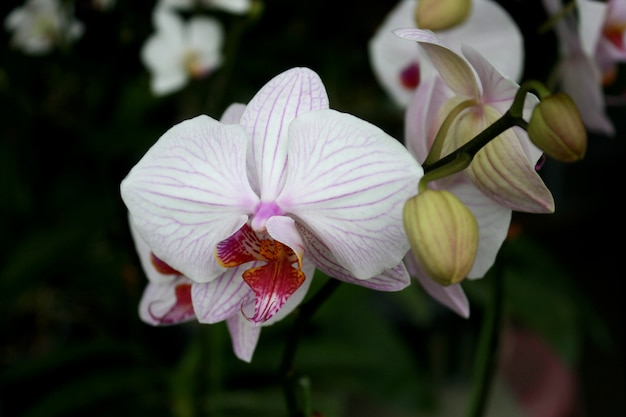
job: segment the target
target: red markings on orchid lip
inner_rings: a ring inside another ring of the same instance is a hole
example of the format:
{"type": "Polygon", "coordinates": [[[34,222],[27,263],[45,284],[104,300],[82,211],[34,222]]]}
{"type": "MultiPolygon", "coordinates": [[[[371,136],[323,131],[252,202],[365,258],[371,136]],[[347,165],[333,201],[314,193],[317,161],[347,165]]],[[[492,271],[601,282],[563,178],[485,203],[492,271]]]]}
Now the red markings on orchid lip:
{"type": "Polygon", "coordinates": [[[160,273],[164,275],[182,275],[181,273],[173,268],[155,255],[151,251],[150,256],[150,261],[155,269],[160,273]]]}
{"type": "Polygon", "coordinates": [[[419,67],[417,62],[412,62],[400,72],[400,81],[401,85],[407,89],[411,90],[415,89],[419,85],[420,79],[420,72],[419,67]]]}
{"type": "Polygon", "coordinates": [[[624,37],[625,25],[614,25],[610,26],[606,26],[603,32],[604,37],[616,47],[623,50],[625,46],[624,41],[624,37]]]}
{"type": "Polygon", "coordinates": [[[157,301],[151,303],[148,308],[148,312],[152,318],[154,320],[160,324],[163,325],[175,324],[195,318],[195,313],[193,309],[191,294],[191,284],[185,283],[176,285],[174,291],[176,300],[174,305],[160,317],[156,315],[152,312],[152,308],[157,301]]]}
{"type": "Polygon", "coordinates": [[[301,270],[301,260],[292,249],[282,243],[271,238],[262,238],[248,225],[244,225],[241,229],[227,239],[219,243],[216,249],[216,258],[223,267],[235,267],[253,261],[261,261],[266,263],[260,266],[254,266],[244,272],[242,276],[247,285],[252,289],[255,295],[255,312],[253,316],[247,318],[257,324],[269,320],[284,304],[289,297],[301,286],[305,279],[305,275],[301,270]],[[297,263],[297,267],[292,266],[297,263]]]}

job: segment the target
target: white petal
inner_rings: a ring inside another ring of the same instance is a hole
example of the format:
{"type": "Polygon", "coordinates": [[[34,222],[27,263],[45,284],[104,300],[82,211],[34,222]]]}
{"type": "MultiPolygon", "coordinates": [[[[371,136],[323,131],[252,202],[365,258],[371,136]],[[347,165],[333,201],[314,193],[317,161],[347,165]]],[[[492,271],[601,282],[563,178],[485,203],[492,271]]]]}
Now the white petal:
{"type": "Polygon", "coordinates": [[[251,0],[203,0],[206,4],[214,8],[218,8],[231,13],[236,14],[245,14],[250,8],[252,3],[251,0]]]}
{"type": "Polygon", "coordinates": [[[401,263],[375,276],[368,279],[360,279],[356,277],[339,263],[326,245],[322,242],[316,236],[301,225],[296,225],[303,236],[305,243],[306,259],[312,259],[318,269],[330,277],[349,283],[380,291],[390,292],[399,291],[407,287],[410,283],[410,278],[403,264],[401,263]]]}
{"type": "Polygon", "coordinates": [[[246,106],[240,103],[233,103],[225,110],[220,120],[222,123],[231,124],[238,124],[244,111],[246,106]]]}
{"type": "Polygon", "coordinates": [[[227,326],[231,337],[234,354],[240,359],[246,362],[250,362],[259,339],[261,330],[261,326],[256,326],[250,322],[241,314],[235,314],[227,320],[227,326]]]}
{"type": "Polygon", "coordinates": [[[210,70],[215,68],[221,64],[222,60],[222,53],[221,49],[224,41],[223,36],[224,31],[220,22],[216,19],[209,17],[193,17],[188,24],[188,46],[198,54],[199,65],[206,70],[210,70]]]}
{"type": "Polygon", "coordinates": [[[402,85],[399,75],[405,68],[413,62],[419,62],[421,68],[421,63],[419,47],[415,43],[399,41],[393,33],[394,29],[415,26],[413,16],[417,1],[413,0],[401,0],[387,16],[375,33],[368,45],[370,62],[375,75],[380,83],[387,91],[398,106],[403,107],[409,103],[413,90],[402,85]]]}
{"type": "Polygon", "coordinates": [[[318,75],[309,69],[305,68],[293,68],[280,74],[267,83],[253,98],[247,106],[241,119],[241,124],[252,139],[252,145],[249,151],[249,167],[252,186],[258,192],[263,201],[270,201],[274,199],[281,187],[284,180],[288,142],[287,130],[292,120],[300,114],[313,110],[328,108],[328,98],[324,87],[318,75]]]}
{"type": "Polygon", "coordinates": [[[416,192],[422,170],[415,160],[399,142],[374,125],[347,114],[331,110],[321,110],[304,114],[292,122],[289,133],[291,139],[288,162],[288,174],[283,191],[276,201],[285,213],[292,215],[323,241],[342,265],[358,278],[365,279],[370,278],[396,266],[409,248],[402,222],[402,208],[405,201],[416,192]]]}
{"type": "Polygon", "coordinates": [[[413,253],[409,253],[405,260],[407,267],[411,273],[420,283],[425,291],[433,298],[462,317],[467,319],[470,313],[469,302],[460,284],[453,284],[447,287],[440,284],[431,279],[425,271],[420,266],[413,253]]]}
{"type": "Polygon", "coordinates": [[[519,89],[519,85],[515,82],[502,75],[490,62],[477,51],[470,47],[466,46],[462,48],[463,53],[476,72],[481,82],[482,88],[483,103],[501,102],[505,102],[507,107],[510,107],[510,103],[514,100],[516,94],[519,89]]]}
{"type": "Polygon", "coordinates": [[[198,321],[202,323],[215,323],[220,322],[234,315],[240,314],[242,306],[254,300],[254,294],[250,288],[243,280],[242,273],[256,264],[250,263],[234,268],[230,268],[216,279],[210,282],[194,285],[192,291],[192,300],[198,321]]]}
{"type": "Polygon", "coordinates": [[[400,29],[393,31],[396,35],[404,39],[414,41],[419,43],[425,51],[446,84],[458,95],[470,98],[478,99],[480,94],[474,73],[472,69],[466,60],[444,44],[434,35],[432,31],[416,29],[400,29]]]}
{"type": "Polygon", "coordinates": [[[130,216],[129,217],[129,226],[138,256],[143,269],[149,281],[159,284],[168,283],[174,279],[173,275],[160,273],[153,265],[151,261],[151,254],[152,252],[148,245],[140,235],[130,216]]]}
{"type": "Polygon", "coordinates": [[[149,283],[146,287],[142,295],[139,305],[139,315],[143,322],[156,326],[159,325],[176,324],[196,319],[193,314],[182,317],[175,321],[166,323],[161,319],[177,304],[176,287],[182,284],[192,286],[192,281],[182,276],[171,277],[170,282],[158,283],[149,283]]]}
{"type": "Polygon", "coordinates": [[[248,185],[245,167],[245,158],[247,138],[240,126],[222,124],[206,116],[199,116],[178,124],[166,132],[135,166],[121,184],[122,197],[130,212],[140,234],[159,258],[194,281],[205,282],[214,278],[224,270],[217,265],[214,255],[216,244],[231,235],[243,225],[259,200],[248,185]]]}

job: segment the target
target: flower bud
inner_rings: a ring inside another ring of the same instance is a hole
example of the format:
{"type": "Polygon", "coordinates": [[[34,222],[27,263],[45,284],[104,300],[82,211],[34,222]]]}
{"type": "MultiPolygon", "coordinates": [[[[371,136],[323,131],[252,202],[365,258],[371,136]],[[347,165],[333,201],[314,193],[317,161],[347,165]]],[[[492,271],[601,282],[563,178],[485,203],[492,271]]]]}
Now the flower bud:
{"type": "Polygon", "coordinates": [[[468,18],[471,10],[471,0],[420,0],[417,4],[415,12],[415,20],[418,28],[423,29],[428,29],[433,31],[437,31],[449,29],[462,23],[468,18]]]}
{"type": "Polygon", "coordinates": [[[587,147],[587,133],[578,110],[572,99],[565,93],[559,92],[545,98],[534,107],[528,126],[527,131],[531,141],[547,155],[552,158],[564,162],[574,162],[583,158],[587,147]]]}
{"type": "Polygon", "coordinates": [[[466,277],[474,263],[478,244],[478,224],[472,213],[458,198],[448,191],[427,189],[407,201],[404,206],[403,215],[404,226],[413,252],[420,264],[433,280],[443,285],[448,285],[460,282],[466,277]]]}

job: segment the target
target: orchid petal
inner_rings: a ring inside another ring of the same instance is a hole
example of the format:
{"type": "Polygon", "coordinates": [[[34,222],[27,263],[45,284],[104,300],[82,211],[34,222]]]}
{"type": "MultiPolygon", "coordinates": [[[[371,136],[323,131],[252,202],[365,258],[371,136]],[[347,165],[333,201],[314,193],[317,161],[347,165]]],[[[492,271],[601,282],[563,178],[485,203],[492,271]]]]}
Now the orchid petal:
{"type": "Polygon", "coordinates": [[[449,88],[448,88],[440,77],[434,77],[423,82],[417,87],[405,114],[405,129],[406,147],[419,163],[423,163],[427,157],[431,148],[439,127],[437,123],[430,123],[437,118],[437,110],[441,108],[451,95],[449,88]]]}
{"type": "Polygon", "coordinates": [[[499,102],[505,102],[508,109],[520,87],[518,84],[502,75],[491,63],[476,50],[468,46],[464,46],[462,49],[464,55],[476,72],[480,80],[482,87],[482,92],[483,102],[493,104],[499,102]]]}
{"type": "Polygon", "coordinates": [[[221,64],[222,60],[222,56],[221,47],[224,41],[223,36],[224,30],[219,20],[211,17],[195,17],[189,20],[188,27],[188,47],[197,53],[197,57],[200,67],[205,70],[215,68],[221,64]]]}
{"type": "Polygon", "coordinates": [[[214,278],[223,271],[213,256],[216,245],[241,227],[259,200],[248,184],[245,167],[246,136],[239,126],[222,124],[206,116],[199,116],[176,125],[168,130],[135,166],[121,184],[122,197],[132,216],[138,231],[159,258],[194,281],[205,282],[214,278]]]}
{"type": "Polygon", "coordinates": [[[352,273],[342,266],[325,244],[311,232],[307,230],[301,225],[297,225],[300,232],[304,237],[307,256],[305,259],[311,258],[320,271],[331,277],[349,283],[380,291],[392,292],[401,290],[407,287],[410,283],[410,278],[403,264],[401,263],[369,279],[364,279],[356,278],[352,273]]]}
{"type": "Polygon", "coordinates": [[[241,314],[235,314],[227,319],[227,327],[231,337],[234,354],[240,359],[246,362],[251,362],[256,346],[260,337],[261,327],[257,326],[250,322],[241,314]]]}
{"type": "Polygon", "coordinates": [[[365,279],[370,278],[396,266],[409,248],[402,222],[402,208],[405,201],[416,192],[417,183],[423,170],[400,143],[377,127],[353,116],[332,110],[321,110],[304,114],[292,122],[289,132],[291,139],[288,163],[288,174],[283,191],[276,201],[286,213],[290,213],[324,242],[343,266],[358,278],[365,279]]]}
{"type": "Polygon", "coordinates": [[[238,103],[234,103],[229,105],[222,115],[220,122],[228,124],[238,124],[245,109],[245,104],[238,103]]]}
{"type": "Polygon", "coordinates": [[[442,42],[458,53],[464,45],[474,48],[505,76],[513,80],[518,80],[522,76],[524,53],[523,36],[518,26],[509,14],[498,2],[489,0],[473,0],[471,14],[464,23],[450,30],[437,34],[442,42]]]}
{"type": "Polygon", "coordinates": [[[301,114],[313,110],[329,108],[328,97],[322,82],[316,73],[307,68],[293,68],[282,73],[271,80],[256,94],[248,104],[241,118],[241,124],[252,139],[252,145],[249,149],[249,163],[248,167],[253,188],[258,192],[263,201],[272,201],[278,193],[283,183],[287,161],[288,135],[288,127],[292,120],[301,114]]]}
{"type": "Polygon", "coordinates": [[[151,283],[162,284],[170,283],[174,278],[172,274],[163,274],[154,266],[151,260],[152,251],[145,241],[140,235],[130,216],[129,217],[129,227],[142,268],[148,279],[151,283]]]}
{"type": "Polygon", "coordinates": [[[268,233],[272,238],[284,244],[294,251],[298,258],[300,264],[304,254],[304,244],[292,218],[284,216],[274,216],[267,220],[266,226],[268,233]]]}
{"type": "Polygon", "coordinates": [[[413,253],[409,253],[405,260],[406,265],[412,276],[416,278],[423,288],[429,295],[440,303],[464,318],[469,318],[470,311],[469,306],[469,302],[462,288],[461,284],[452,284],[448,286],[444,286],[431,279],[418,262],[413,253]]]}
{"type": "Polygon", "coordinates": [[[419,43],[425,51],[444,81],[456,94],[472,99],[478,100],[480,94],[475,75],[472,69],[466,60],[445,45],[434,35],[432,31],[416,29],[398,29],[393,32],[401,38],[414,41],[419,43]]]}
{"type": "Polygon", "coordinates": [[[261,262],[256,263],[250,263],[244,266],[227,269],[219,278],[207,283],[200,283],[193,286],[191,295],[194,308],[197,318],[200,323],[216,323],[224,320],[234,315],[239,315],[243,305],[254,301],[254,295],[252,291],[242,279],[242,273],[252,266],[261,264],[261,262]]]}
{"type": "Polygon", "coordinates": [[[251,7],[252,1],[250,0],[204,0],[207,2],[214,8],[218,8],[231,13],[236,14],[245,14],[251,7]]]}
{"type": "Polygon", "coordinates": [[[601,39],[603,28],[607,14],[608,7],[606,2],[590,1],[583,1],[577,0],[578,13],[579,19],[579,38],[584,52],[589,56],[594,56],[596,46],[601,39]]]}
{"type": "Polygon", "coordinates": [[[599,70],[590,59],[590,58],[581,54],[573,54],[564,60],[558,67],[557,72],[560,76],[561,84],[563,91],[567,92],[576,104],[585,125],[588,129],[598,133],[602,133],[608,135],[614,135],[615,129],[612,122],[605,112],[605,102],[601,84],[599,70]]]}
{"type": "Polygon", "coordinates": [[[192,281],[182,276],[177,276],[168,283],[152,283],[148,284],[143,294],[139,304],[139,314],[141,319],[146,323],[153,325],[171,325],[189,321],[196,318],[194,312],[191,300],[190,292],[192,287],[192,281]]]}
{"type": "Polygon", "coordinates": [[[370,61],[375,75],[380,83],[389,93],[398,106],[403,107],[408,104],[414,89],[405,87],[398,78],[402,70],[415,63],[422,69],[422,61],[419,57],[420,52],[417,44],[406,42],[398,42],[392,31],[397,28],[414,26],[415,22],[412,17],[417,3],[415,0],[401,0],[398,4],[387,16],[375,33],[368,45],[370,61]]]}

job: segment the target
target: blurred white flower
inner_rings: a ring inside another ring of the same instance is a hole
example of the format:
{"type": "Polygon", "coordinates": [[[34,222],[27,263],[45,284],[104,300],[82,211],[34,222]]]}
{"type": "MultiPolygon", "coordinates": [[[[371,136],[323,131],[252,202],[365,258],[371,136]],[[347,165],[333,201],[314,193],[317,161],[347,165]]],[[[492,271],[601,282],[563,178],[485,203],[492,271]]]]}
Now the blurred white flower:
{"type": "Polygon", "coordinates": [[[40,55],[48,53],[56,46],[62,46],[76,40],[83,34],[84,30],[82,23],[76,20],[72,11],[65,7],[57,0],[27,0],[23,6],[13,9],[7,16],[4,23],[6,29],[13,32],[11,40],[12,45],[30,55],[40,55]]]}
{"type": "Polygon", "coordinates": [[[201,78],[209,74],[221,65],[222,61],[223,29],[219,21],[211,17],[204,16],[193,17],[185,21],[177,14],[162,8],[157,8],[154,15],[155,27],[155,33],[147,39],[141,51],[141,60],[151,73],[151,89],[155,95],[164,95],[179,90],[192,78],[201,78]]]}
{"type": "Polygon", "coordinates": [[[159,0],[158,7],[164,7],[175,8],[185,10],[191,9],[197,5],[211,9],[217,9],[235,14],[245,14],[250,8],[252,4],[252,0],[159,0]]]}

